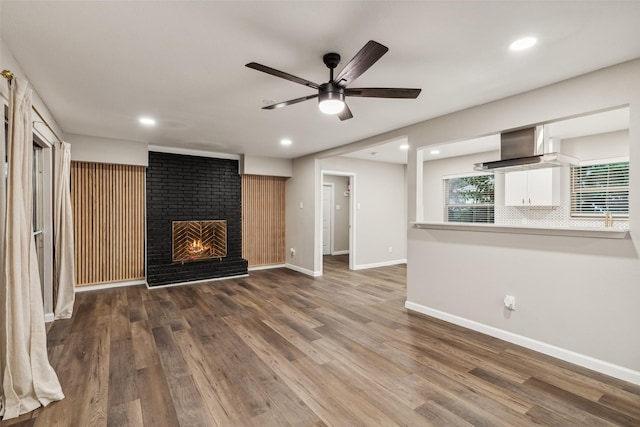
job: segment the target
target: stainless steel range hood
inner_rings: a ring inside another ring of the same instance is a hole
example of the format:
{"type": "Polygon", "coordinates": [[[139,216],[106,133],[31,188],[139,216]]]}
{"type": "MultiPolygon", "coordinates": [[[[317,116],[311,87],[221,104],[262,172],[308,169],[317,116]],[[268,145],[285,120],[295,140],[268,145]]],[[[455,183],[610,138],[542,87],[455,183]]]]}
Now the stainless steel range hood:
{"type": "Polygon", "coordinates": [[[578,165],[578,159],[556,152],[545,152],[545,142],[543,131],[543,126],[538,126],[509,132],[501,133],[501,139],[500,160],[474,164],[474,170],[481,171],[507,172],[509,171],[574,165],[578,165]]]}

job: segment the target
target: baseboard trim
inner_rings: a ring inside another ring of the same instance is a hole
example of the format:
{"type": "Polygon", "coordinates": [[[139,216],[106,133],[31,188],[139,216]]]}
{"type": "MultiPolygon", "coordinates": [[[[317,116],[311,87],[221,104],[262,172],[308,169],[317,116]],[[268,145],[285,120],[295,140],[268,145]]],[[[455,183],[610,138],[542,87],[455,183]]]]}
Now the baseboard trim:
{"type": "Polygon", "coordinates": [[[406,264],[408,260],[404,259],[399,259],[397,260],[387,261],[375,263],[354,265],[354,270],[358,270],[374,268],[396,265],[401,264],[406,264]]]}
{"type": "Polygon", "coordinates": [[[640,372],[636,371],[582,354],[497,328],[421,305],[406,300],[405,307],[408,309],[437,318],[444,321],[495,337],[514,344],[578,365],[637,385],[640,385],[640,372]]]}
{"type": "Polygon", "coordinates": [[[249,266],[248,271],[254,271],[270,269],[278,268],[282,268],[286,267],[286,264],[272,264],[274,265],[269,265],[250,267],[249,266]]]}
{"type": "Polygon", "coordinates": [[[332,256],[337,255],[342,255],[349,254],[349,250],[339,250],[331,253],[332,256]]]}
{"type": "Polygon", "coordinates": [[[286,268],[308,275],[314,277],[318,277],[322,275],[322,271],[314,271],[295,265],[287,263],[285,266],[286,268]]]}
{"type": "Polygon", "coordinates": [[[231,279],[235,279],[249,277],[249,274],[243,274],[239,275],[229,276],[214,278],[206,279],[186,282],[172,283],[171,284],[159,285],[150,286],[149,284],[145,282],[147,289],[151,290],[156,289],[172,287],[181,286],[193,285],[216,281],[231,279]]]}
{"type": "Polygon", "coordinates": [[[146,280],[142,280],[128,281],[118,282],[114,282],[102,284],[81,286],[76,286],[75,291],[76,293],[80,292],[84,292],[97,290],[114,288],[132,286],[146,284],[146,280]]]}

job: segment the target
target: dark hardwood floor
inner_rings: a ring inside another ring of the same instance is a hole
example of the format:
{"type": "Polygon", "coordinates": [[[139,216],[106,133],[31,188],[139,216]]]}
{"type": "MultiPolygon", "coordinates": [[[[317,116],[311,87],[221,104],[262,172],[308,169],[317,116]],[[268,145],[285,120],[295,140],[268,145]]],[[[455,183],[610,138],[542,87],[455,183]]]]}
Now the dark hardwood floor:
{"type": "Polygon", "coordinates": [[[52,323],[49,332],[49,354],[67,398],[1,425],[28,426],[407,426],[441,425],[448,426],[515,426],[534,425],[583,426],[640,425],[640,388],[487,336],[405,310],[405,266],[396,266],[349,272],[345,256],[325,257],[324,277],[313,278],[285,269],[254,271],[250,277],[190,286],[148,290],[144,286],[78,293],[73,319],[52,323]]]}

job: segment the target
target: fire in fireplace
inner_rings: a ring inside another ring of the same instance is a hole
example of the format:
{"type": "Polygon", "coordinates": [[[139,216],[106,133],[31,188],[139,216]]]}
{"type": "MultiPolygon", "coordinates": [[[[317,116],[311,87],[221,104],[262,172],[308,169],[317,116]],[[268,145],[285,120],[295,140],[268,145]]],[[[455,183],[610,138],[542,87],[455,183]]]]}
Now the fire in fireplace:
{"type": "Polygon", "coordinates": [[[226,257],[227,253],[227,227],[226,220],[211,220],[207,221],[172,221],[172,257],[174,262],[181,262],[226,257]]]}

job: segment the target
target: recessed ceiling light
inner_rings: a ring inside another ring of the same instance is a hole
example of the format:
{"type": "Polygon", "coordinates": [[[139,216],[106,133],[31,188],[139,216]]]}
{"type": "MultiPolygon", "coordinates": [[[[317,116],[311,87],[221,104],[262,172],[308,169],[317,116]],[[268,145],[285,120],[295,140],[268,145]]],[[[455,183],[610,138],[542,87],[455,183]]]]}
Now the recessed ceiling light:
{"type": "Polygon", "coordinates": [[[434,149],[436,150],[431,150],[430,153],[432,155],[436,155],[440,154],[440,150],[434,149]]]}
{"type": "Polygon", "coordinates": [[[403,150],[408,150],[410,146],[408,145],[410,144],[402,144],[399,148],[403,150]]]}
{"type": "Polygon", "coordinates": [[[142,117],[140,118],[139,119],[139,123],[146,126],[152,126],[156,124],[156,123],[155,119],[148,117],[142,117]]]}
{"type": "Polygon", "coordinates": [[[281,139],[280,144],[284,146],[290,146],[292,144],[292,140],[291,139],[283,138],[285,139],[281,139]]]}
{"type": "Polygon", "coordinates": [[[509,48],[513,51],[519,51],[527,49],[535,45],[537,41],[538,40],[534,37],[526,37],[519,39],[512,42],[509,48]]]}

